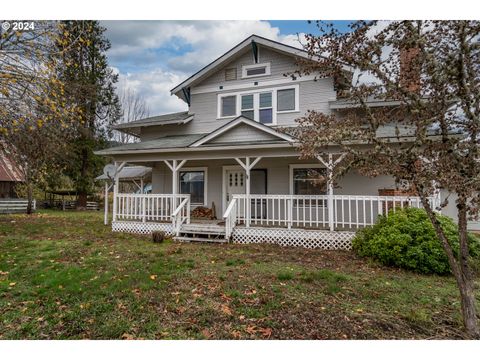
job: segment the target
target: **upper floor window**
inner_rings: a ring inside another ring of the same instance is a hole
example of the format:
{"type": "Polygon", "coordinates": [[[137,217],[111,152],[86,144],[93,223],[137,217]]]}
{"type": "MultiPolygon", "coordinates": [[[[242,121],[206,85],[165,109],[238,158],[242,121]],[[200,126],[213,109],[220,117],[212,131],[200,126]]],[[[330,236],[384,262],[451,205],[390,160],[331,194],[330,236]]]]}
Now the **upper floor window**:
{"type": "Polygon", "coordinates": [[[291,88],[289,89],[282,89],[277,91],[277,111],[291,111],[295,110],[296,106],[296,102],[295,97],[296,97],[295,88],[291,88]]]}
{"type": "Polygon", "coordinates": [[[234,116],[236,115],[236,97],[235,95],[233,96],[226,96],[221,98],[221,117],[225,117],[234,116]]]}
{"type": "Polygon", "coordinates": [[[242,78],[246,78],[262,76],[266,76],[271,74],[270,69],[270,63],[261,63],[263,64],[246,65],[242,66],[242,78]]]}
{"type": "Polygon", "coordinates": [[[298,84],[277,88],[262,89],[223,94],[218,94],[218,109],[217,118],[231,118],[242,115],[247,118],[257,121],[263,124],[276,124],[277,114],[281,114],[287,112],[299,112],[299,98],[298,94],[299,88],[298,84]]]}

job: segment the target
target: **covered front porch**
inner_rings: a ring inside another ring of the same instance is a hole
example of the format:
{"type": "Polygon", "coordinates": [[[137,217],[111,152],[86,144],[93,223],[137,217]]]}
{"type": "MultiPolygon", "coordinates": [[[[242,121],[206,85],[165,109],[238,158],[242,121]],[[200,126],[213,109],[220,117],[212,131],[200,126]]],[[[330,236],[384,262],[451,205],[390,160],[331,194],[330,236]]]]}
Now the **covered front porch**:
{"type": "MultiPolygon", "coordinates": [[[[298,154],[275,156],[248,156],[228,158],[224,154],[222,158],[202,159],[196,158],[163,160],[147,163],[152,169],[152,194],[134,194],[118,192],[118,187],[114,186],[112,230],[147,234],[158,229],[179,240],[192,241],[235,242],[239,243],[263,242],[330,249],[349,249],[356,230],[374,224],[379,216],[403,207],[421,207],[421,200],[415,196],[393,196],[378,195],[378,190],[394,186],[393,179],[383,178],[369,179],[355,173],[349,174],[335,185],[332,180],[332,173],[343,157],[341,153],[332,153],[328,156],[317,159],[317,163],[298,160],[298,154]],[[217,209],[214,220],[196,219],[191,216],[192,210],[199,206],[210,206],[217,209]],[[321,179],[315,177],[326,178],[326,186],[317,186],[321,179]]],[[[430,199],[434,207],[438,204],[439,195],[430,199]]],[[[128,165],[126,161],[116,165],[119,170],[128,165]]]]}

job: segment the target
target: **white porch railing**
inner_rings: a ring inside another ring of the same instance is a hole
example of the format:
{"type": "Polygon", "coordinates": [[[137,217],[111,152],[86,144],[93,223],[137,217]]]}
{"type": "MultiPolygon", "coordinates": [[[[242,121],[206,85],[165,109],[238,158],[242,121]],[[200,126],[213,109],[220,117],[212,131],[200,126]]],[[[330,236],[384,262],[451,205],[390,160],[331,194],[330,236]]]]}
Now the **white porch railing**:
{"type": "MultiPolygon", "coordinates": [[[[313,228],[346,229],[354,229],[373,225],[379,216],[384,214],[388,216],[388,212],[401,208],[407,207],[422,208],[420,197],[393,196],[333,195],[333,209],[328,208],[328,195],[313,196],[309,195],[242,195],[234,195],[224,215],[226,226],[226,237],[230,236],[236,224],[242,223],[248,226],[268,226],[313,228]],[[247,204],[251,204],[248,212],[247,204]]],[[[433,208],[439,206],[437,197],[431,197],[430,201],[433,208]]]]}
{"type": "Polygon", "coordinates": [[[150,221],[165,222],[172,221],[172,215],[179,205],[188,199],[188,210],[189,208],[190,195],[186,194],[179,194],[175,195],[171,194],[136,194],[118,193],[114,202],[113,215],[113,221],[121,220],[124,221],[150,221]]]}
{"type": "Polygon", "coordinates": [[[172,219],[172,224],[177,236],[179,237],[182,224],[186,223],[189,224],[190,222],[190,195],[187,195],[187,197],[183,199],[176,209],[173,212],[171,217],[172,219]]]}

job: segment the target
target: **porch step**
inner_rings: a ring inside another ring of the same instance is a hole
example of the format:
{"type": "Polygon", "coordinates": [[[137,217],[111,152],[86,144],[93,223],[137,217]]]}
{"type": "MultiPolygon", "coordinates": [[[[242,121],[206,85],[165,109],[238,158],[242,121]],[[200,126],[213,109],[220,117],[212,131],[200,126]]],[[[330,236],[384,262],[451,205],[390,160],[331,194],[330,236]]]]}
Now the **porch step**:
{"type": "Polygon", "coordinates": [[[184,224],[181,228],[180,233],[185,234],[192,234],[213,235],[225,235],[225,226],[214,225],[206,224],[184,224]]]}
{"type": "Polygon", "coordinates": [[[199,242],[218,243],[227,243],[228,241],[224,238],[216,238],[196,237],[180,236],[176,236],[173,238],[175,241],[186,242],[199,242]]]}

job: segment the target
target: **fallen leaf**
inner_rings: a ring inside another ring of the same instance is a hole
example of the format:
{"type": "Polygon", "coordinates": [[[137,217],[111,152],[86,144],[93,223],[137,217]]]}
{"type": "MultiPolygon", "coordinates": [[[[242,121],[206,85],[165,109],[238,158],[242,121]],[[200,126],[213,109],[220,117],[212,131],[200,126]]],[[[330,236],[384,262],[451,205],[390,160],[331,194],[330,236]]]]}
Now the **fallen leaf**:
{"type": "Polygon", "coordinates": [[[232,311],[231,310],[228,306],[223,304],[222,306],[221,304],[221,309],[224,314],[232,316],[230,315],[232,315],[232,311]]]}
{"type": "Polygon", "coordinates": [[[130,334],[126,333],[124,333],[121,338],[125,340],[134,340],[134,336],[130,334]]]}
{"type": "Polygon", "coordinates": [[[270,328],[261,328],[257,331],[259,332],[265,337],[269,338],[270,337],[272,333],[272,329],[270,328]]]}
{"type": "Polygon", "coordinates": [[[251,326],[247,326],[246,331],[248,333],[252,335],[256,333],[257,331],[257,327],[253,325],[249,325],[251,326]]]}
{"type": "Polygon", "coordinates": [[[151,276],[150,274],[150,279],[153,280],[155,280],[157,277],[157,275],[153,274],[151,276]]]}
{"type": "Polygon", "coordinates": [[[206,338],[210,338],[211,336],[211,334],[208,329],[203,329],[201,332],[204,337],[206,338]]]}
{"type": "Polygon", "coordinates": [[[241,336],[241,332],[237,330],[235,330],[231,332],[232,336],[235,338],[240,338],[241,336]]]}
{"type": "Polygon", "coordinates": [[[13,282],[9,283],[9,286],[15,286],[16,284],[16,282],[13,282]]]}

